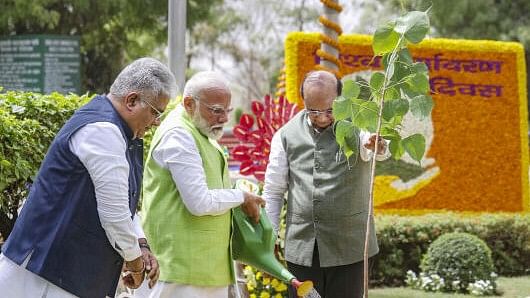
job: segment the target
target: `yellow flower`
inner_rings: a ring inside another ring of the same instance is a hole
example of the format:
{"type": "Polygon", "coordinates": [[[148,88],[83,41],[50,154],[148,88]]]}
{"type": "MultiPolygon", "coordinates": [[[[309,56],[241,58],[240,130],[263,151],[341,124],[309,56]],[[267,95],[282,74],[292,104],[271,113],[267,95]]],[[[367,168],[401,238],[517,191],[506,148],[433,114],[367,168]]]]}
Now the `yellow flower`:
{"type": "Polygon", "coordinates": [[[262,281],[263,285],[267,285],[270,284],[270,278],[266,277],[267,278],[263,278],[263,283],[262,281]]]}
{"type": "Polygon", "coordinates": [[[277,287],[280,282],[275,278],[273,278],[271,282],[271,286],[275,288],[276,287],[277,287]]]}
{"type": "Polygon", "coordinates": [[[251,294],[250,293],[249,298],[257,298],[256,294],[251,294]]]}
{"type": "Polygon", "coordinates": [[[262,272],[258,271],[255,276],[256,276],[256,280],[257,280],[261,279],[262,275],[262,272]]]}
{"type": "Polygon", "coordinates": [[[278,292],[282,292],[287,290],[287,286],[283,283],[279,283],[276,287],[273,288],[278,292]]]}
{"type": "Polygon", "coordinates": [[[260,297],[261,298],[270,298],[270,294],[267,292],[261,292],[260,297]]]}
{"type": "Polygon", "coordinates": [[[276,298],[283,298],[283,295],[279,293],[278,293],[273,297],[276,298]]]}
{"type": "Polygon", "coordinates": [[[247,288],[249,292],[253,291],[255,289],[253,285],[249,283],[247,283],[247,288]]]}

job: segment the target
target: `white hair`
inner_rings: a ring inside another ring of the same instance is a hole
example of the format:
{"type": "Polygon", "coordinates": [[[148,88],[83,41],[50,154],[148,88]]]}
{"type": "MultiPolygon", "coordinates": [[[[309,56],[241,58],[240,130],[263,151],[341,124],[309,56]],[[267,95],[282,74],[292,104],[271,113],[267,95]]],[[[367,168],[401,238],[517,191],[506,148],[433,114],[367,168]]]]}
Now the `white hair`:
{"type": "Polygon", "coordinates": [[[162,97],[166,97],[170,99],[176,98],[177,88],[175,77],[167,67],[156,59],[145,57],[136,60],[124,68],[118,75],[110,88],[110,93],[118,97],[123,97],[132,92],[137,92],[150,101],[155,101],[162,97]]]}
{"type": "Polygon", "coordinates": [[[209,89],[214,88],[218,88],[226,90],[230,93],[230,90],[226,81],[219,73],[211,71],[202,71],[195,74],[186,82],[183,93],[183,97],[191,97],[196,100],[200,100],[202,92],[209,89]]]}

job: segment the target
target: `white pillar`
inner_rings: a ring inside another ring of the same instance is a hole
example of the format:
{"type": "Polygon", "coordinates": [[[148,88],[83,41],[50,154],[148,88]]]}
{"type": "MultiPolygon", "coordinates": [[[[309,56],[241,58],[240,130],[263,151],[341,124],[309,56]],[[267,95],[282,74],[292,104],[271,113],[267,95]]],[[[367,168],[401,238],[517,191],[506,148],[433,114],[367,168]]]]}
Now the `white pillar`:
{"type": "Polygon", "coordinates": [[[175,76],[179,89],[179,93],[182,93],[185,81],[186,62],[185,47],[186,21],[186,0],[168,0],[168,6],[169,10],[168,15],[168,55],[169,67],[175,76]]]}

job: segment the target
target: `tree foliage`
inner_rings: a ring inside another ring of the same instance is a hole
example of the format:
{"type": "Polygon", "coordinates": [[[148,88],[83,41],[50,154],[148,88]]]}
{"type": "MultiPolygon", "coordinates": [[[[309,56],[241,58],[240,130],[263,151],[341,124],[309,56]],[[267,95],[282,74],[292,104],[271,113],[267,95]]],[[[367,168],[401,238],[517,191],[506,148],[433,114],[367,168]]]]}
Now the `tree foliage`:
{"type": "MultiPolygon", "coordinates": [[[[49,34],[80,35],[81,41],[82,89],[100,93],[107,91],[115,76],[129,60],[151,54],[153,50],[162,44],[166,44],[167,34],[167,0],[37,0],[33,1],[19,0],[3,0],[0,12],[0,35],[39,34],[49,34]]],[[[187,0],[187,25],[189,29],[200,21],[206,20],[211,17],[211,8],[223,2],[222,0],[187,0]]]]}
{"type": "Polygon", "coordinates": [[[242,94],[245,99],[260,98],[265,94],[270,94],[276,84],[275,80],[278,76],[283,64],[283,44],[286,34],[291,31],[315,30],[319,28],[317,23],[318,13],[317,7],[323,6],[320,2],[304,0],[287,1],[233,0],[226,0],[221,7],[213,8],[216,18],[208,23],[202,22],[193,28],[191,32],[188,56],[189,60],[201,61],[197,58],[208,58],[208,65],[210,69],[223,72],[227,79],[237,85],[236,94],[242,94]]]}
{"type": "Polygon", "coordinates": [[[524,0],[514,0],[510,1],[496,0],[483,0],[479,1],[469,0],[394,0],[390,1],[384,1],[397,8],[401,8],[405,10],[415,9],[424,10],[431,6],[430,18],[433,26],[433,35],[454,38],[487,39],[518,41],[524,44],[527,49],[530,47],[530,19],[527,14],[530,10],[530,1],[524,0]]]}
{"type": "MultiPolygon", "coordinates": [[[[431,25],[433,29],[432,35],[449,38],[482,39],[487,39],[509,41],[516,41],[521,43],[525,46],[526,66],[527,70],[530,69],[530,19],[529,15],[530,7],[530,1],[526,0],[511,0],[509,1],[499,0],[395,0],[387,1],[379,0],[379,2],[392,8],[399,9],[407,11],[412,9],[419,10],[423,10],[432,6],[430,13],[431,25]]],[[[527,76],[527,86],[530,91],[530,76],[527,76]]]]}
{"type": "Polygon", "coordinates": [[[402,137],[399,131],[404,117],[409,111],[418,119],[423,119],[429,116],[433,107],[433,99],[428,95],[429,89],[428,69],[423,62],[414,62],[406,45],[419,43],[425,37],[429,30],[429,19],[426,12],[412,11],[378,28],[374,34],[372,47],[376,56],[382,56],[384,72],[376,72],[372,74],[369,82],[358,82],[350,80],[344,82],[343,94],[334,101],[333,108],[334,117],[337,123],[336,131],[337,141],[347,157],[357,154],[359,145],[356,141],[359,129],[379,134],[384,138],[390,141],[389,150],[397,161],[405,152],[413,159],[420,162],[425,152],[425,139],[423,135],[418,134],[402,137]],[[361,87],[370,89],[367,98],[361,95],[361,87]]]}

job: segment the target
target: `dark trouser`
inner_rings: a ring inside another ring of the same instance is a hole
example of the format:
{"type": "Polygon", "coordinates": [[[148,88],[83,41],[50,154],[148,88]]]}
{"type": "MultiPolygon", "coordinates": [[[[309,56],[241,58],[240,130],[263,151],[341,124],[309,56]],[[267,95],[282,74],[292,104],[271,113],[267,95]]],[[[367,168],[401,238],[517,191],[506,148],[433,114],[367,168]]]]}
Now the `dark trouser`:
{"type": "MultiPolygon", "coordinates": [[[[322,298],[361,298],[363,295],[363,261],[348,265],[329,267],[320,267],[317,245],[315,244],[312,263],[311,267],[303,266],[287,262],[289,271],[300,281],[311,280],[315,288],[322,298]]],[[[289,290],[289,297],[294,298],[298,297],[295,290],[290,285],[289,290]]]]}

